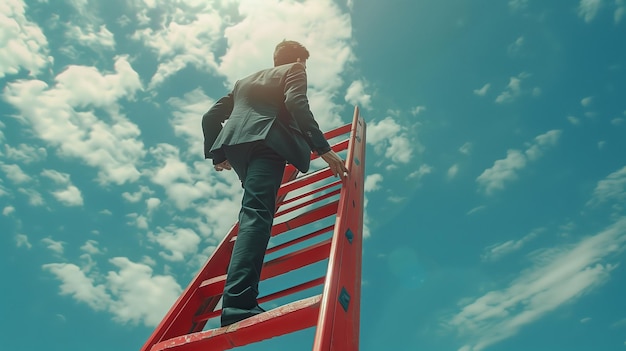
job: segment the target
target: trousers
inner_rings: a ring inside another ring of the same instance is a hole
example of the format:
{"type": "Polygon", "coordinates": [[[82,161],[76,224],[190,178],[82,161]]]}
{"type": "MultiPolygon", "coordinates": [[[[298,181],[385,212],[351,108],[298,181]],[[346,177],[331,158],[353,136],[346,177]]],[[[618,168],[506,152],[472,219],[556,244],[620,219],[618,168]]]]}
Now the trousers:
{"type": "Polygon", "coordinates": [[[241,180],[244,191],[239,216],[239,228],[227,273],[222,303],[221,325],[225,326],[263,312],[257,301],[260,276],[266,249],[269,241],[275,210],[277,193],[281,183],[286,161],[262,141],[225,147],[224,151],[230,164],[241,180]]]}

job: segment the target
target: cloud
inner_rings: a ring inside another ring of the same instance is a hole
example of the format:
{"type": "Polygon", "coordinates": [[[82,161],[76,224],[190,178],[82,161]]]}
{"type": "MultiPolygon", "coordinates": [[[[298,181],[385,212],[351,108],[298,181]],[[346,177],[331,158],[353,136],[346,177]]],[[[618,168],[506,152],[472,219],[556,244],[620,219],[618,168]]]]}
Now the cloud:
{"type": "Polygon", "coordinates": [[[103,252],[96,246],[98,246],[98,242],[94,240],[87,240],[83,246],[82,245],[80,249],[86,253],[92,255],[99,254],[103,252]]]}
{"type": "Polygon", "coordinates": [[[416,116],[423,112],[427,110],[426,106],[421,105],[419,106],[415,106],[415,107],[411,109],[411,114],[415,116],[416,116]]]}
{"type": "Polygon", "coordinates": [[[481,96],[481,97],[486,95],[492,84],[488,83],[479,89],[476,89],[473,91],[475,95],[481,96]]]}
{"type": "Polygon", "coordinates": [[[42,160],[47,157],[47,152],[45,148],[32,146],[27,144],[22,143],[14,147],[8,144],[5,144],[5,155],[7,159],[20,162],[26,164],[34,163],[42,160]]]}
{"type": "Polygon", "coordinates": [[[32,247],[31,243],[30,243],[27,235],[23,234],[17,234],[15,238],[17,248],[18,247],[25,247],[28,249],[32,248],[32,247]]]}
{"type": "Polygon", "coordinates": [[[127,201],[128,201],[132,203],[140,202],[144,195],[151,195],[154,193],[149,187],[141,185],[138,191],[133,193],[127,192],[122,193],[122,197],[127,201]]]}
{"type": "Polygon", "coordinates": [[[370,192],[375,191],[380,189],[380,184],[383,180],[383,176],[381,174],[375,173],[377,174],[372,174],[367,176],[364,183],[364,191],[366,192],[370,192]]]}
{"type": "Polygon", "coordinates": [[[583,18],[585,22],[589,23],[595,18],[599,10],[602,5],[602,0],[580,0],[578,9],[578,13],[579,17],[583,18]]]}
{"type": "Polygon", "coordinates": [[[360,80],[356,80],[351,83],[347,90],[345,97],[345,101],[352,105],[355,105],[365,109],[371,109],[371,95],[365,93],[365,83],[360,80]]]}
{"type": "Polygon", "coordinates": [[[486,248],[484,253],[482,256],[483,261],[496,261],[507,255],[508,255],[523,248],[523,246],[537,237],[537,235],[544,231],[546,229],[540,228],[532,231],[520,239],[516,240],[510,240],[505,242],[492,245],[486,248]]]}
{"type": "Polygon", "coordinates": [[[615,8],[614,17],[614,21],[616,24],[620,23],[622,19],[626,14],[626,2],[623,0],[615,0],[616,10],[615,8]]]}
{"type": "Polygon", "coordinates": [[[567,118],[569,122],[573,125],[580,125],[581,122],[580,119],[574,116],[568,116],[567,118]]]}
{"type": "Polygon", "coordinates": [[[50,250],[59,255],[62,255],[64,252],[64,245],[65,243],[61,241],[56,241],[50,238],[43,238],[45,239],[41,239],[41,242],[50,250]]]}
{"type": "Polygon", "coordinates": [[[506,88],[495,100],[495,102],[501,104],[514,102],[516,99],[522,95],[522,91],[521,84],[523,79],[529,77],[529,74],[522,72],[518,76],[514,77],[510,77],[509,83],[506,88]]]}
{"type": "Polygon", "coordinates": [[[204,139],[201,128],[199,128],[200,118],[214,103],[215,101],[204,94],[205,93],[199,88],[187,93],[181,98],[174,97],[169,99],[168,104],[173,108],[172,116],[170,119],[170,124],[174,130],[175,135],[183,139],[188,144],[190,155],[197,159],[203,159],[203,143],[204,139]]]}
{"type": "Polygon", "coordinates": [[[2,3],[4,4],[0,6],[0,38],[0,78],[4,78],[7,74],[17,74],[23,69],[27,70],[32,75],[36,75],[53,60],[48,55],[48,43],[44,34],[37,24],[32,22],[28,21],[25,15],[26,7],[25,2],[21,0],[15,0],[2,3]]]}
{"type": "Polygon", "coordinates": [[[95,67],[71,66],[57,76],[55,85],[51,87],[39,80],[21,80],[9,83],[4,92],[4,99],[19,111],[20,120],[32,129],[35,136],[55,147],[61,156],[81,159],[89,165],[98,169],[98,178],[100,182],[121,184],[137,180],[140,174],[135,165],[145,154],[142,143],[139,139],[140,133],[139,128],[119,113],[118,99],[131,98],[141,87],[138,75],[132,68],[125,57],[117,57],[115,64],[115,74],[101,74],[95,67]]]}
{"type": "Polygon", "coordinates": [[[23,171],[19,165],[15,164],[8,165],[4,164],[0,165],[0,169],[5,173],[7,178],[16,184],[20,184],[29,182],[33,179],[23,171]]]}
{"type": "Polygon", "coordinates": [[[565,304],[574,302],[580,297],[596,288],[608,280],[611,272],[617,266],[606,262],[613,255],[622,251],[626,242],[626,217],[623,217],[599,233],[583,239],[573,245],[540,252],[536,255],[534,264],[524,271],[504,288],[487,292],[482,296],[462,303],[460,311],[449,320],[448,325],[459,333],[460,337],[466,340],[462,350],[479,351],[515,335],[524,327],[533,323],[565,304]]]}
{"type": "Polygon", "coordinates": [[[538,160],[548,148],[557,144],[562,132],[559,130],[552,130],[534,138],[533,142],[527,144],[528,148],[524,152],[513,149],[507,151],[507,157],[496,161],[492,167],[485,170],[476,180],[481,188],[489,195],[494,193],[494,191],[504,189],[506,183],[510,182],[517,179],[519,171],[527,166],[529,162],[538,160]]]}
{"type": "Polygon", "coordinates": [[[580,100],[582,101],[580,102],[583,107],[588,107],[592,104],[593,100],[593,97],[592,96],[586,97],[580,100]]]}
{"type": "Polygon", "coordinates": [[[463,154],[467,155],[471,154],[471,152],[473,145],[471,142],[466,142],[466,143],[462,145],[459,149],[459,153],[460,152],[463,154]]]}
{"type": "Polygon", "coordinates": [[[432,166],[426,164],[422,164],[417,170],[410,173],[407,178],[410,179],[416,179],[414,178],[420,179],[424,176],[428,174],[432,173],[433,169],[432,166]]]}
{"type": "Polygon", "coordinates": [[[626,202],[626,165],[620,169],[610,174],[604,179],[598,182],[593,192],[592,199],[586,204],[589,206],[594,206],[608,202],[613,202],[618,204],[626,202]]]}
{"type": "Polygon", "coordinates": [[[110,271],[105,275],[98,275],[96,270],[89,275],[76,265],[67,263],[55,263],[43,265],[43,269],[52,273],[62,282],[60,289],[61,295],[67,295],[97,311],[106,311],[112,314],[115,320],[121,323],[143,324],[148,327],[154,327],[159,323],[169,308],[182,292],[180,285],[176,282],[172,276],[162,275],[154,275],[151,267],[145,264],[132,262],[127,257],[115,257],[108,261],[116,268],[116,271],[110,271]]]}
{"type": "Polygon", "coordinates": [[[528,6],[528,1],[530,0],[509,0],[508,4],[510,9],[516,11],[522,10],[527,8],[528,6]]]}
{"type": "Polygon", "coordinates": [[[400,125],[390,116],[378,122],[370,122],[366,131],[368,143],[374,145],[375,150],[378,154],[382,154],[388,159],[395,163],[408,163],[412,158],[414,151],[423,151],[423,146],[417,142],[409,140],[407,128],[400,125]]]}
{"type": "Polygon", "coordinates": [[[31,188],[25,189],[27,188],[20,188],[19,187],[18,192],[23,194],[27,196],[28,198],[29,204],[33,206],[40,206],[44,204],[44,201],[42,195],[37,191],[31,188]]]}
{"type": "Polygon", "coordinates": [[[179,228],[170,227],[166,228],[158,228],[157,234],[149,233],[148,236],[152,241],[156,242],[169,252],[160,252],[159,255],[169,261],[183,261],[186,255],[192,254],[196,252],[201,241],[201,238],[193,230],[186,228],[179,228]]]}
{"type": "Polygon", "coordinates": [[[66,189],[52,192],[52,195],[61,203],[66,206],[83,206],[83,200],[81,192],[77,187],[73,185],[69,185],[66,189]]]}
{"type": "Polygon", "coordinates": [[[513,43],[509,45],[507,50],[509,55],[514,56],[518,54],[521,50],[523,46],[525,41],[523,36],[519,36],[513,43]]]}
{"type": "Polygon", "coordinates": [[[448,169],[447,174],[447,178],[450,180],[456,177],[457,173],[458,175],[459,168],[458,164],[454,164],[448,169]]]}
{"type": "Polygon", "coordinates": [[[99,50],[103,49],[112,50],[115,48],[115,41],[113,33],[107,29],[106,25],[100,25],[97,30],[95,25],[88,25],[84,27],[73,25],[68,25],[65,35],[68,39],[72,40],[77,44],[91,48],[95,50],[99,50]]]}
{"type": "Polygon", "coordinates": [[[44,169],[41,173],[41,176],[45,177],[51,180],[55,183],[61,185],[66,185],[70,183],[70,175],[66,173],[59,172],[55,170],[44,169]]]}
{"type": "Polygon", "coordinates": [[[15,212],[15,207],[9,205],[9,206],[4,207],[2,213],[5,216],[7,216],[15,212]]]}

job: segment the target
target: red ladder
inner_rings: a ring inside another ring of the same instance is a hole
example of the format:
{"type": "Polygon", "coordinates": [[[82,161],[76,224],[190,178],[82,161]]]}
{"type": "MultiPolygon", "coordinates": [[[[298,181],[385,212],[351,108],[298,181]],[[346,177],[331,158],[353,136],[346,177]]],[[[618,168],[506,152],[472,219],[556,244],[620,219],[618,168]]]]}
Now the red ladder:
{"type": "MultiPolygon", "coordinates": [[[[220,317],[221,309],[216,309],[224,287],[226,273],[238,228],[235,224],[197,275],[167,313],[140,351],[196,351],[225,350],[316,326],[313,350],[353,351],[359,349],[359,338],[364,168],[365,154],[365,123],[355,107],[353,122],[325,133],[328,140],[350,133],[350,137],[331,146],[336,153],[347,149],[346,164],[350,174],[343,180],[336,180],[328,167],[297,177],[298,171],[291,164],[286,167],[281,187],[278,193],[276,219],[271,234],[273,238],[283,234],[312,227],[319,227],[323,220],[335,219],[333,224],[295,238],[267,250],[267,255],[290,248],[295,251],[265,262],[262,271],[261,280],[276,277],[294,270],[328,259],[326,275],[259,298],[261,304],[323,285],[323,294],[294,301],[226,327],[203,331],[208,319],[220,317]],[[300,249],[304,243],[316,238],[316,242],[300,249]],[[321,235],[331,233],[332,237],[320,241],[321,235]],[[338,200],[328,200],[339,195],[338,200]]],[[[318,157],[312,154],[312,160],[318,157]]]]}

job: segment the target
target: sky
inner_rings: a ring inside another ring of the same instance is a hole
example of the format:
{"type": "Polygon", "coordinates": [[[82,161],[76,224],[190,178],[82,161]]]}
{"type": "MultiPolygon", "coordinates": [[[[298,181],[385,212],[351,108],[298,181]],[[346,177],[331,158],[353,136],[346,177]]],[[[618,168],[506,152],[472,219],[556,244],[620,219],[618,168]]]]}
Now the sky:
{"type": "MultiPolygon", "coordinates": [[[[201,115],[242,77],[272,65],[273,48],[281,39],[300,40],[312,53],[307,65],[310,106],[323,131],[349,123],[356,104],[367,123],[367,145],[361,311],[361,350],[510,351],[626,351],[626,254],[626,0],[541,1],[537,0],[386,0],[263,0],[5,0],[0,3],[0,271],[4,281],[0,312],[0,339],[5,349],[67,351],[138,350],[235,221],[242,191],[234,172],[213,172],[210,162],[203,159],[201,115]]],[[[309,350],[312,330],[243,348],[247,350],[309,350]]]]}

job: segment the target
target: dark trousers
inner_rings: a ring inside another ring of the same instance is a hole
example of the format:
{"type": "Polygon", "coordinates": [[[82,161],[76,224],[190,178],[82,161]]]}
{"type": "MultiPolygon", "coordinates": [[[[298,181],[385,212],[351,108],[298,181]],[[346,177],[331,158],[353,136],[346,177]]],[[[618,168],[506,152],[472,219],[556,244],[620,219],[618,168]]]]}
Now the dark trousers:
{"type": "Polygon", "coordinates": [[[285,160],[263,142],[253,142],[225,148],[226,157],[242,182],[244,190],[241,209],[239,215],[239,228],[227,274],[223,296],[222,306],[221,325],[225,326],[263,312],[257,302],[259,280],[265,254],[273,222],[277,192],[280,186],[285,166],[285,160]]]}

